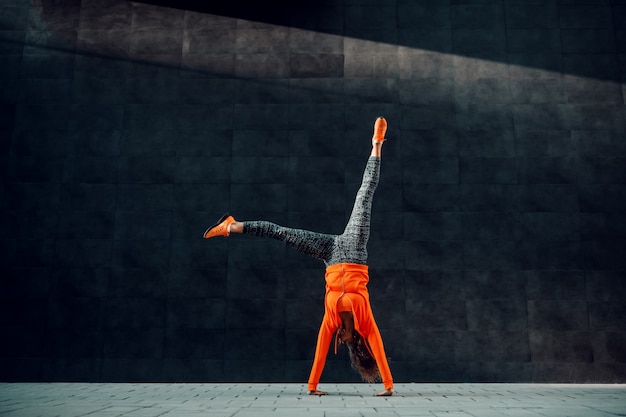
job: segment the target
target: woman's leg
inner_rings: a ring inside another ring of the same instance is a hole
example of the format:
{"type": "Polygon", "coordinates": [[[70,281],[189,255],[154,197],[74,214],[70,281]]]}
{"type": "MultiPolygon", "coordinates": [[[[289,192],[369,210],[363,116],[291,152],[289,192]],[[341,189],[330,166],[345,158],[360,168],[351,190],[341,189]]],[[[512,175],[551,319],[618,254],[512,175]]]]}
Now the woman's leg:
{"type": "Polygon", "coordinates": [[[231,233],[242,233],[276,239],[284,242],[300,252],[322,260],[328,265],[347,262],[365,264],[367,260],[367,252],[366,248],[369,237],[370,217],[374,191],[377,187],[380,170],[380,159],[387,126],[386,120],[380,116],[375,122],[371,153],[366,166],[361,186],[357,194],[352,213],[343,234],[339,236],[319,233],[306,230],[286,228],[267,221],[238,222],[231,216],[226,214],[213,226],[206,231],[204,237],[227,236],[231,233]]]}
{"type": "Polygon", "coordinates": [[[348,222],[342,235],[342,239],[346,239],[351,242],[357,252],[366,252],[366,246],[369,239],[370,231],[371,212],[374,194],[379,180],[381,158],[371,156],[368,160],[365,168],[361,185],[357,193],[352,211],[348,222]]]}
{"type": "Polygon", "coordinates": [[[334,253],[330,264],[346,262],[365,264],[367,260],[367,245],[370,234],[370,222],[373,197],[379,181],[382,147],[386,130],[386,120],[380,117],[376,122],[372,142],[372,150],[364,171],[361,185],[356,196],[352,212],[343,234],[336,238],[334,253]]]}
{"type": "Polygon", "coordinates": [[[266,221],[246,221],[239,224],[233,228],[231,225],[231,232],[238,232],[250,235],[275,239],[283,242],[299,252],[324,261],[328,261],[332,252],[335,235],[325,234],[302,229],[297,229],[285,227],[266,221]]]}
{"type": "Polygon", "coordinates": [[[269,238],[279,240],[291,247],[302,253],[324,261],[328,261],[332,252],[335,235],[324,234],[301,229],[296,229],[285,227],[266,221],[248,221],[244,222],[236,221],[230,214],[225,214],[217,223],[206,231],[204,237],[209,238],[220,236],[228,236],[232,233],[237,233],[269,238]]]}

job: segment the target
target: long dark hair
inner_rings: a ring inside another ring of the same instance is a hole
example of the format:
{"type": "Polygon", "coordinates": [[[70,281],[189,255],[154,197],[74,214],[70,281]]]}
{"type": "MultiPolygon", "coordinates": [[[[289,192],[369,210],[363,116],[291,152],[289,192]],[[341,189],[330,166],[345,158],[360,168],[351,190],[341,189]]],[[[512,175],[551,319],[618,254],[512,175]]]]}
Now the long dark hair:
{"type": "Polygon", "coordinates": [[[347,346],[352,368],[356,370],[364,381],[369,383],[373,383],[381,380],[379,370],[375,360],[373,357],[365,339],[355,330],[352,341],[343,343],[347,346]]]}

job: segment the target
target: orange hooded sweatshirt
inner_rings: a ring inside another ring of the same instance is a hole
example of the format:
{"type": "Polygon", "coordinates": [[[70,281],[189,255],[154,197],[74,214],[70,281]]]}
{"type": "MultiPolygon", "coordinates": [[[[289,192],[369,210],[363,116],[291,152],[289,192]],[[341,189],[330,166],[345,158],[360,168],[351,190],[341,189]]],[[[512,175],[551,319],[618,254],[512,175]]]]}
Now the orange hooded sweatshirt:
{"type": "Polygon", "coordinates": [[[385,389],[393,389],[393,381],[379,329],[375,321],[369,300],[369,294],[367,288],[369,277],[367,265],[348,263],[341,263],[326,267],[325,277],[326,283],[325,306],[325,313],[319,330],[314,361],[308,382],[308,390],[312,391],[316,390],[324,367],[330,344],[334,334],[341,325],[339,304],[344,305],[350,305],[354,320],[354,328],[368,343],[378,367],[385,389]]]}

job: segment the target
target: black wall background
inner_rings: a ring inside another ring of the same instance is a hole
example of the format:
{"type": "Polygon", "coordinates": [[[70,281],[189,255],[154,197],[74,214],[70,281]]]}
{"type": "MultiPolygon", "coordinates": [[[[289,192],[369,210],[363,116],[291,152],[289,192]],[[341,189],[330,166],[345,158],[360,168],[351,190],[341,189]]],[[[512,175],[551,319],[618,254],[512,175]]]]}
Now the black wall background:
{"type": "MultiPolygon", "coordinates": [[[[13,381],[307,381],[322,311],[324,266],[277,243],[243,236],[203,241],[203,230],[228,210],[242,220],[264,218],[288,226],[339,234],[344,228],[367,156],[374,118],[382,114],[390,122],[380,184],[374,204],[370,256],[372,302],[396,381],[626,382],[626,146],[625,141],[626,1],[517,0],[358,0],[299,2],[281,8],[271,2],[132,2],[121,0],[0,0],[0,232],[2,284],[0,290],[0,379],[13,381]]],[[[322,381],[358,381],[343,353],[329,358],[322,381]]]]}

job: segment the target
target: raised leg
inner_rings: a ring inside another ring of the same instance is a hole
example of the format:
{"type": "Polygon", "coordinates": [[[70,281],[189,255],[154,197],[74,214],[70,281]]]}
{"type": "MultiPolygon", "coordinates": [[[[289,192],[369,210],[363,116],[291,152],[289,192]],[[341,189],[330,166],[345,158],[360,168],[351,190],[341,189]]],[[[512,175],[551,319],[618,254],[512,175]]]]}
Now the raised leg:
{"type": "Polygon", "coordinates": [[[245,221],[242,230],[244,234],[275,239],[283,242],[299,252],[324,261],[328,261],[332,252],[335,235],[325,234],[302,229],[297,229],[280,226],[271,222],[265,221],[245,221]]]}

